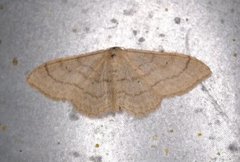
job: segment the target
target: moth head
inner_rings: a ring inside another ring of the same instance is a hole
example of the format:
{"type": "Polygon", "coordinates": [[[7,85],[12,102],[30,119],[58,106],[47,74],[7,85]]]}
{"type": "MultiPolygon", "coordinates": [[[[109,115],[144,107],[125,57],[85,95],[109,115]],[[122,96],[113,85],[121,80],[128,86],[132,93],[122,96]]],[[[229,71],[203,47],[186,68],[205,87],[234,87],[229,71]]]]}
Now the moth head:
{"type": "Polygon", "coordinates": [[[111,47],[113,48],[109,48],[109,51],[111,58],[114,58],[117,54],[123,50],[121,47],[111,47]]]}

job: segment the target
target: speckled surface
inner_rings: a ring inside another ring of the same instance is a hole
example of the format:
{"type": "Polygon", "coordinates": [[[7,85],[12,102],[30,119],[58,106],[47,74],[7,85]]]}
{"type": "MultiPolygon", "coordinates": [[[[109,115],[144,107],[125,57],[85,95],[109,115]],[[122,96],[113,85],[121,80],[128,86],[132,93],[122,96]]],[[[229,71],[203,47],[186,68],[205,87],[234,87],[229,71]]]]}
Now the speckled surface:
{"type": "Polygon", "coordinates": [[[0,162],[26,162],[24,161],[45,162],[132,162],[181,162],[240,162],[240,156],[240,57],[240,0],[189,1],[167,0],[130,1],[126,0],[91,0],[87,1],[63,0],[42,1],[32,0],[0,0],[0,144],[0,162]],[[30,87],[25,80],[27,74],[36,66],[51,59],[108,48],[114,46],[150,50],[156,50],[175,51],[197,57],[209,66],[214,74],[207,80],[185,95],[164,100],[160,109],[143,119],[137,119],[126,114],[113,114],[101,119],[90,119],[75,112],[70,104],[50,100],[30,87]]]}

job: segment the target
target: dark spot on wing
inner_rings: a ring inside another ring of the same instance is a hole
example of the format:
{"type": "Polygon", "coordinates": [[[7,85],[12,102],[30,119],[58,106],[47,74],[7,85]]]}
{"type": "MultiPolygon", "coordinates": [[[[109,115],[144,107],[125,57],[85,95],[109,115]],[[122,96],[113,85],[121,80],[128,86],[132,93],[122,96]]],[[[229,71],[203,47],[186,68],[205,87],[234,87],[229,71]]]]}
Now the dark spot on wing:
{"type": "Polygon", "coordinates": [[[111,54],[111,58],[113,58],[117,55],[114,53],[113,53],[111,54]]]}
{"type": "Polygon", "coordinates": [[[120,105],[119,107],[119,111],[122,111],[122,109],[120,105]]]}

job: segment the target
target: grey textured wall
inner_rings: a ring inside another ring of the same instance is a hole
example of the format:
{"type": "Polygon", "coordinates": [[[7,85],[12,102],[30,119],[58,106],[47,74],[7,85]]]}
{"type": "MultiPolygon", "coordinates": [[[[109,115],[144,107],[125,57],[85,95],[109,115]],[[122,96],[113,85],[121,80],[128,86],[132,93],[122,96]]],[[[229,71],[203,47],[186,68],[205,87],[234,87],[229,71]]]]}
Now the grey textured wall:
{"type": "Polygon", "coordinates": [[[0,162],[41,162],[140,162],[210,162],[240,162],[240,157],[240,58],[240,0],[169,0],[85,0],[0,0],[0,162]],[[117,114],[108,116],[102,119],[90,119],[73,111],[70,104],[50,100],[28,86],[25,79],[31,69],[44,62],[59,57],[88,52],[111,47],[113,46],[150,50],[156,50],[175,51],[196,57],[204,62],[211,68],[213,75],[186,95],[164,100],[160,109],[143,119],[137,119],[126,114],[117,114]]]}

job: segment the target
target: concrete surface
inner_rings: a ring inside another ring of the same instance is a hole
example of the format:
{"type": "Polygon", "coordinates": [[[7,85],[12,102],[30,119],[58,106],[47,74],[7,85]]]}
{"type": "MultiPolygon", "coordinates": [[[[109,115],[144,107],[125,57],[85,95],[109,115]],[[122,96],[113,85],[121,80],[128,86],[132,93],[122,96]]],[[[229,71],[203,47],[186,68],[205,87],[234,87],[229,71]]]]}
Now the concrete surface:
{"type": "Polygon", "coordinates": [[[136,162],[240,162],[240,157],[240,44],[240,0],[234,0],[169,0],[87,0],[0,0],[0,132],[0,162],[136,162]],[[189,93],[182,96],[163,100],[161,109],[142,119],[137,119],[126,114],[114,114],[101,119],[90,119],[73,111],[69,103],[58,102],[52,101],[30,87],[25,80],[28,73],[39,64],[54,58],[83,53],[108,48],[113,46],[150,50],[176,51],[194,56],[203,61],[211,68],[213,75],[189,93]]]}

